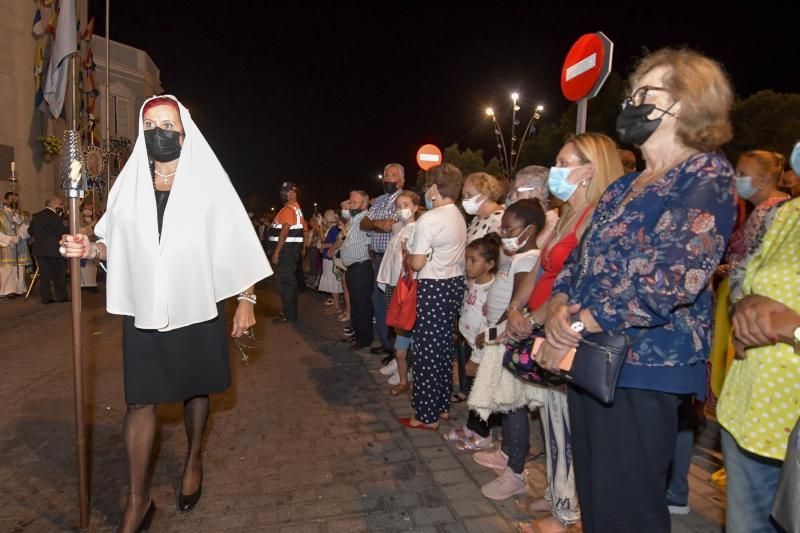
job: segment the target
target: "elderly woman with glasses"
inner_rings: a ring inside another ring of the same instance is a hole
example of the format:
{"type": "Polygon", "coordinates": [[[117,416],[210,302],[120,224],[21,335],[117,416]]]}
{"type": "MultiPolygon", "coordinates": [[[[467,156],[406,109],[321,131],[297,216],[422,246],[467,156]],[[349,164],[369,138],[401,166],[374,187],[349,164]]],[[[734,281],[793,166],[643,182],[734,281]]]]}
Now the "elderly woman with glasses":
{"type": "Polygon", "coordinates": [[[545,330],[547,341],[539,354],[543,366],[555,370],[571,349],[578,348],[586,335],[602,332],[612,335],[624,335],[633,340],[621,370],[613,402],[608,406],[579,387],[570,384],[568,398],[574,466],[584,532],[670,532],[670,519],[665,488],[677,438],[679,401],[685,397],[703,397],[712,325],[712,296],[709,282],[723,254],[736,217],[733,170],[726,159],[714,151],[732,137],[729,113],[734,94],[720,64],[691,50],[663,49],[642,59],[629,80],[631,91],[616,122],[621,142],[640,146],[645,164],[643,172],[627,174],[611,184],[601,198],[586,233],[557,278],[547,312],[545,330]]]}

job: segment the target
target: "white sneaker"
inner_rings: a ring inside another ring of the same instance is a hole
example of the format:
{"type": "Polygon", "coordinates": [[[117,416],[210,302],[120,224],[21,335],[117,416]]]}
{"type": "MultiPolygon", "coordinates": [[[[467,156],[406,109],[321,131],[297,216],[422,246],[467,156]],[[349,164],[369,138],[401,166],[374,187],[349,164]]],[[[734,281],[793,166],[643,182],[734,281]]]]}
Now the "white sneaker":
{"type": "Polygon", "coordinates": [[[397,372],[397,363],[396,359],[394,359],[380,369],[380,373],[383,375],[389,376],[397,372]]]}
{"type": "Polygon", "coordinates": [[[400,377],[398,372],[395,372],[388,380],[388,384],[393,385],[398,385],[400,382],[400,377]]]}
{"type": "Polygon", "coordinates": [[[500,448],[495,450],[487,451],[480,451],[473,454],[472,459],[478,464],[487,468],[495,470],[503,470],[507,468],[508,461],[508,457],[500,448]]]}
{"type": "Polygon", "coordinates": [[[484,496],[492,500],[504,500],[516,495],[527,494],[527,484],[525,479],[525,475],[517,475],[507,466],[498,478],[481,487],[481,491],[484,496]]]}

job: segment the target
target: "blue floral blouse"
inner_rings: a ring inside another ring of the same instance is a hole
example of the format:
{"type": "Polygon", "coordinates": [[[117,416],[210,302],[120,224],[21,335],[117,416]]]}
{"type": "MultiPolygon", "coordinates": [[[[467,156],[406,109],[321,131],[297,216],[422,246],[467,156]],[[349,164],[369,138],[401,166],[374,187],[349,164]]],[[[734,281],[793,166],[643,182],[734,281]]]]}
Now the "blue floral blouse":
{"type": "MultiPolygon", "coordinates": [[[[576,247],[556,280],[553,293],[566,293],[571,301],[589,309],[604,331],[611,333],[626,332],[632,336],[638,335],[640,327],[646,329],[629,353],[625,367],[683,367],[707,360],[710,348],[713,312],[710,280],[724,252],[736,218],[733,170],[725,157],[713,153],[700,153],[691,157],[645,188],[628,203],[622,202],[638,174],[628,174],[613,182],[602,196],[582,243],[576,247]]],[[[654,388],[676,392],[697,391],[697,385],[681,391],[674,384],[654,388]]],[[[662,373],[655,381],[671,380],[662,373]]],[[[638,369],[628,368],[629,376],[638,369]]]]}

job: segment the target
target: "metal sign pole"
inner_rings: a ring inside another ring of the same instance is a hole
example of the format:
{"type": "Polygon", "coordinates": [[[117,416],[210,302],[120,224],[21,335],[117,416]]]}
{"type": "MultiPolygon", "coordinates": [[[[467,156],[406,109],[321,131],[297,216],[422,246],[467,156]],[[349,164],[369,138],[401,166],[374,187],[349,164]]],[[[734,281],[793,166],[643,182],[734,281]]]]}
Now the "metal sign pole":
{"type": "Polygon", "coordinates": [[[587,118],[588,102],[588,98],[583,98],[577,101],[577,107],[576,134],[581,135],[579,134],[585,133],[586,129],[587,118]]]}

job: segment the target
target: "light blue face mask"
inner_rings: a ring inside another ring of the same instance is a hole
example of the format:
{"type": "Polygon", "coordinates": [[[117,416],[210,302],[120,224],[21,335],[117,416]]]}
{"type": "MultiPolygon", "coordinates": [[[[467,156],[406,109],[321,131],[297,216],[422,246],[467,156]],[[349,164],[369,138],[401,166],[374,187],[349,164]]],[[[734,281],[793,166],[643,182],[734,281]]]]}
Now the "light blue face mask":
{"type": "Polygon", "coordinates": [[[428,195],[428,191],[427,190],[424,194],[424,200],[426,208],[429,211],[433,209],[434,208],[433,203],[433,201],[429,199],[428,195]]]}
{"type": "Polygon", "coordinates": [[[790,165],[795,174],[800,175],[800,142],[795,144],[795,145],[790,157],[790,165]]]}
{"type": "Polygon", "coordinates": [[[752,182],[752,178],[748,176],[743,176],[741,177],[735,177],[735,184],[738,195],[744,199],[748,199],[752,197],[758,190],[753,186],[752,182]]]}
{"type": "Polygon", "coordinates": [[[548,177],[548,187],[551,193],[562,201],[566,202],[574,193],[578,186],[578,184],[569,183],[568,178],[571,172],[580,167],[551,167],[548,177]]]}

